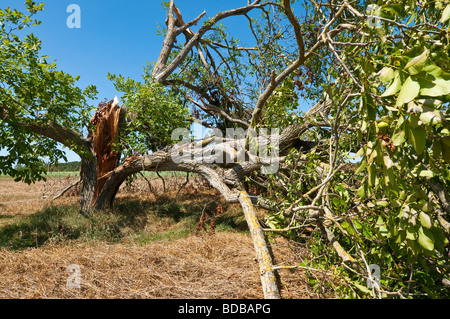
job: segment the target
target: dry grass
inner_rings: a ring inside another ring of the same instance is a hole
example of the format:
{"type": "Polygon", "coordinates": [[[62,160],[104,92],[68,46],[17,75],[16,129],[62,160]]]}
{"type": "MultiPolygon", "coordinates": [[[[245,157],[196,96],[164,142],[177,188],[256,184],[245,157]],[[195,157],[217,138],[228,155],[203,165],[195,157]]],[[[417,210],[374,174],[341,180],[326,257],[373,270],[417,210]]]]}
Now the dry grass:
{"type": "MultiPolygon", "coordinates": [[[[50,200],[42,198],[44,191],[50,187],[48,186],[53,186],[55,192],[76,180],[72,177],[66,180],[66,178],[49,180],[48,182],[40,181],[30,185],[14,182],[13,178],[9,178],[2,176],[4,177],[0,177],[0,227],[12,222],[21,217],[32,214],[38,210],[43,208],[50,204],[50,200]]],[[[76,203],[79,198],[71,197],[63,197],[56,202],[59,204],[63,204],[76,203]]]]}
{"type": "MultiPolygon", "coordinates": [[[[166,243],[154,243],[143,246],[133,245],[80,245],[52,246],[18,252],[0,251],[0,274],[1,279],[0,298],[170,298],[200,299],[207,298],[217,299],[228,298],[262,298],[258,268],[254,258],[253,245],[246,234],[218,233],[210,236],[193,236],[166,243]],[[81,272],[81,289],[67,287],[68,276],[67,267],[72,264],[79,265],[81,272]]],[[[302,288],[304,279],[298,271],[282,274],[283,286],[283,298],[309,298],[308,292],[302,288]]]]}
{"type": "MultiPolygon", "coordinates": [[[[191,232],[177,237],[142,241],[142,233],[147,236],[176,231],[187,221],[181,217],[171,218],[144,209],[145,215],[133,216],[133,220],[139,227],[139,231],[128,226],[121,230],[123,236],[115,243],[98,240],[48,241],[40,247],[16,250],[0,249],[0,298],[117,298],[121,299],[138,298],[184,298],[188,299],[217,298],[262,298],[258,264],[255,260],[252,241],[248,233],[231,229],[212,234],[191,232]],[[81,288],[69,288],[66,283],[70,275],[66,267],[73,264],[78,265],[81,271],[81,288]]],[[[30,186],[14,183],[10,179],[0,178],[0,230],[21,220],[48,206],[49,202],[41,199],[43,183],[30,186]]],[[[306,275],[300,270],[280,270],[280,285],[283,298],[324,298],[308,287],[306,275]]],[[[165,199],[174,198],[187,207],[198,204],[200,209],[218,198],[212,189],[200,190],[187,187],[181,197],[176,190],[169,191],[165,199]]],[[[289,262],[296,263],[305,251],[295,248],[282,238],[278,238],[271,242],[275,263],[289,262]]],[[[140,191],[132,195],[120,194],[117,204],[128,208],[127,199],[146,203],[151,207],[160,204],[161,200],[157,195],[140,191]]],[[[53,204],[60,205],[76,203],[77,198],[62,198],[53,204]]],[[[237,215],[240,211],[236,206],[227,208],[228,214],[237,215]]]]}

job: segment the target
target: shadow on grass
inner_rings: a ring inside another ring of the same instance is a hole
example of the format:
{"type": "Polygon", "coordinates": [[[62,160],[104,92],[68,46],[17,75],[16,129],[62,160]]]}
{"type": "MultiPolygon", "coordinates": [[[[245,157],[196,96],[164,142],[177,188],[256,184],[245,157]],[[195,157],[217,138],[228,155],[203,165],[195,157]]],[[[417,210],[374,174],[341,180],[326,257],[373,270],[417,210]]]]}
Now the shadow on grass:
{"type": "MultiPolygon", "coordinates": [[[[41,246],[50,243],[61,243],[71,241],[103,241],[107,243],[116,243],[123,240],[132,241],[142,244],[152,241],[174,239],[187,236],[194,233],[202,216],[213,216],[218,206],[217,202],[208,198],[197,199],[196,201],[184,201],[177,202],[172,199],[162,197],[155,201],[147,201],[128,199],[122,199],[117,201],[113,210],[102,212],[94,212],[90,214],[81,214],[77,205],[66,206],[51,206],[38,211],[34,214],[25,217],[12,224],[0,228],[0,248],[5,248],[11,250],[16,250],[41,246]],[[153,224],[161,224],[163,219],[165,227],[153,227],[153,224]]],[[[217,232],[241,228],[236,214],[227,215],[226,212],[215,218],[217,232]]]]}
{"type": "MultiPolygon", "coordinates": [[[[11,219],[15,218],[15,215],[0,215],[0,220],[4,220],[11,219]]],[[[1,208],[1,204],[0,206],[1,208]]]]}

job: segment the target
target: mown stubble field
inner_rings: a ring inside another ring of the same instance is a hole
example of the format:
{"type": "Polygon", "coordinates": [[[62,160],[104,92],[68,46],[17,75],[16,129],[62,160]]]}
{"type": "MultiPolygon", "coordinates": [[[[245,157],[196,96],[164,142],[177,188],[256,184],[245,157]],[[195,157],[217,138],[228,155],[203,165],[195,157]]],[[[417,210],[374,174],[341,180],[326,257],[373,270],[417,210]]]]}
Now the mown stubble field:
{"type": "MultiPolygon", "coordinates": [[[[186,178],[165,176],[164,186],[159,178],[140,179],[122,186],[114,210],[88,216],[80,215],[77,210],[78,197],[67,195],[51,201],[52,196],[71,183],[77,180],[76,176],[62,175],[33,185],[14,182],[11,178],[0,177],[0,298],[125,298],[183,298],[188,299],[215,298],[262,298],[258,264],[255,259],[253,245],[239,206],[226,204],[213,190],[194,178],[179,191],[186,178]],[[68,269],[69,265],[76,265],[80,271],[80,288],[72,288],[68,269]]],[[[326,292],[311,288],[304,272],[297,270],[280,270],[280,285],[283,298],[329,298],[326,292]]],[[[299,264],[307,252],[302,246],[277,237],[271,240],[275,263],[299,264]]]]}

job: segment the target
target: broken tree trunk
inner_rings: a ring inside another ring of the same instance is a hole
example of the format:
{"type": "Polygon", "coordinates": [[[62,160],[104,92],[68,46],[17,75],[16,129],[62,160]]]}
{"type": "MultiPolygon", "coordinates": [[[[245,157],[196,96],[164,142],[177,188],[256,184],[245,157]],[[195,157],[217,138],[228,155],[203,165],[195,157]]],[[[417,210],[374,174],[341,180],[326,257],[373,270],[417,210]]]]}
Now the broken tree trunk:
{"type": "MultiPolygon", "coordinates": [[[[91,203],[93,204],[102,190],[107,180],[108,179],[103,177],[108,173],[112,171],[118,166],[120,158],[120,153],[116,152],[113,147],[113,143],[117,141],[119,133],[119,124],[122,113],[122,109],[119,105],[119,101],[116,98],[107,103],[100,103],[97,111],[91,121],[91,124],[96,125],[96,131],[92,135],[92,141],[96,159],[97,170],[96,173],[96,182],[93,199],[91,203]]],[[[114,190],[117,192],[118,188],[114,190]]]]}

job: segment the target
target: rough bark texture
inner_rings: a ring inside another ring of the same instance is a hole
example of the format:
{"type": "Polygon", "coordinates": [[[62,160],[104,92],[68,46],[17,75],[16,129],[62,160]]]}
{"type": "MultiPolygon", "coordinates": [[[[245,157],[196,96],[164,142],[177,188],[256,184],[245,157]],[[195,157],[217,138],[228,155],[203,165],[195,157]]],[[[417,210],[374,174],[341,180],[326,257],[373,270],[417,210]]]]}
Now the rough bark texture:
{"type": "MultiPolygon", "coordinates": [[[[237,203],[239,195],[230,189],[241,184],[244,177],[261,168],[262,163],[251,161],[246,156],[246,161],[226,164],[207,164],[212,162],[214,154],[223,154],[224,158],[236,158],[236,154],[241,151],[238,147],[246,143],[242,140],[208,145],[198,148],[194,145],[188,144],[177,149],[178,146],[172,146],[146,156],[138,156],[127,158],[122,166],[105,169],[97,174],[102,180],[101,187],[96,194],[94,208],[99,210],[111,208],[118,189],[128,176],[143,171],[176,171],[198,173],[207,179],[224,197],[229,203],[237,203]],[[173,155],[180,152],[187,158],[180,163],[174,162],[173,155]]],[[[310,126],[306,121],[317,112],[327,110],[330,106],[330,102],[324,102],[316,105],[305,117],[305,124],[299,123],[285,129],[280,135],[280,156],[286,154],[288,150],[294,147],[302,149],[305,153],[317,144],[313,142],[303,141],[299,138],[310,126]]],[[[257,142],[261,144],[268,143],[269,139],[262,137],[258,137],[257,142]]],[[[103,159],[105,155],[97,156],[97,158],[103,159]]]]}
{"type": "Polygon", "coordinates": [[[278,288],[274,269],[271,255],[266,243],[264,233],[259,222],[253,205],[250,197],[246,191],[240,191],[239,200],[243,209],[248,226],[250,231],[254,246],[257,261],[258,261],[260,269],[260,274],[263,291],[265,299],[280,299],[280,293],[278,288]]]}
{"type": "Polygon", "coordinates": [[[88,212],[91,208],[94,200],[95,190],[97,183],[97,164],[92,156],[91,160],[90,158],[82,157],[81,169],[80,174],[82,184],[81,193],[80,208],[82,212],[88,212]]]}
{"type": "Polygon", "coordinates": [[[230,190],[224,182],[221,174],[207,164],[206,165],[193,162],[175,163],[173,160],[170,150],[162,150],[149,155],[132,157],[126,159],[123,165],[110,172],[105,176],[107,180],[95,203],[94,208],[98,210],[107,209],[112,206],[117,190],[127,177],[141,171],[174,171],[198,173],[207,179],[213,187],[221,193],[228,202],[233,203],[238,202],[238,195],[234,192],[230,190]]]}

